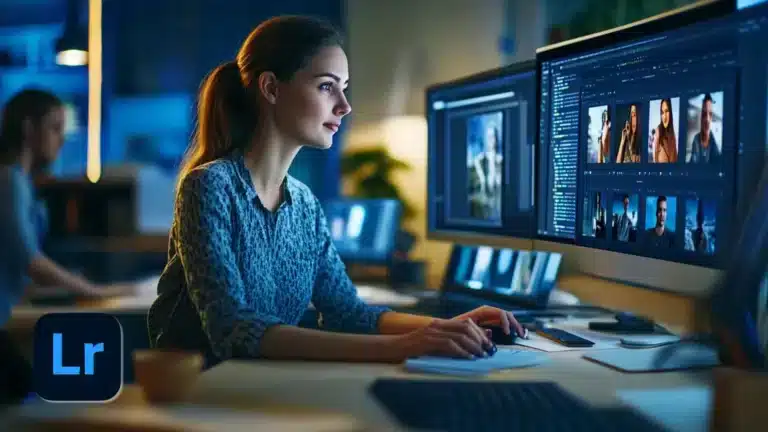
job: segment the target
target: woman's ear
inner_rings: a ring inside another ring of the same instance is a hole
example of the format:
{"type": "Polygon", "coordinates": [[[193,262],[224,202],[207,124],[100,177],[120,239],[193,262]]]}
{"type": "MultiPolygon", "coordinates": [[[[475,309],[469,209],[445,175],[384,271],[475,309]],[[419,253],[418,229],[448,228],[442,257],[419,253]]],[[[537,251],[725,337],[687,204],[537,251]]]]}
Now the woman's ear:
{"type": "Polygon", "coordinates": [[[276,103],[278,96],[278,80],[273,72],[264,72],[259,75],[258,80],[258,89],[260,94],[266,99],[268,103],[272,104],[276,103]]]}

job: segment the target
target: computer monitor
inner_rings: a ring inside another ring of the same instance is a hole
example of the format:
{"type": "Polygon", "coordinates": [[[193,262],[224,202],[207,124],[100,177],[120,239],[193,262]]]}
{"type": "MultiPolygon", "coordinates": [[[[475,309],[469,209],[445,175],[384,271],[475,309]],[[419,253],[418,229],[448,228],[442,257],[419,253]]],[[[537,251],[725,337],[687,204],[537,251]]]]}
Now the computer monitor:
{"type": "Polygon", "coordinates": [[[432,85],[426,92],[428,131],[428,238],[454,240],[473,236],[477,238],[502,236],[526,239],[527,243],[519,246],[530,250],[534,234],[533,191],[534,140],[535,132],[535,62],[529,61],[488,71],[450,82],[432,85]]]}
{"type": "Polygon", "coordinates": [[[551,252],[520,250],[483,246],[455,245],[453,249],[444,279],[442,290],[446,292],[466,294],[475,297],[485,298],[495,301],[533,307],[545,307],[556,282],[562,260],[561,254],[551,252]]]}
{"type": "Polygon", "coordinates": [[[394,252],[397,233],[400,227],[402,211],[402,206],[399,201],[392,199],[367,199],[342,198],[325,201],[323,205],[328,225],[334,245],[344,262],[363,264],[386,265],[390,263],[394,252]]]}
{"type": "MultiPolygon", "coordinates": [[[[539,49],[538,97],[540,102],[537,193],[538,234],[542,240],[586,248],[592,252],[590,274],[692,295],[707,295],[724,266],[745,201],[752,196],[766,152],[766,135],[768,55],[761,47],[768,38],[767,4],[759,5],[734,12],[731,1],[701,3],[597,35],[539,49]]],[[[537,250],[547,246],[537,243],[537,250]]]]}

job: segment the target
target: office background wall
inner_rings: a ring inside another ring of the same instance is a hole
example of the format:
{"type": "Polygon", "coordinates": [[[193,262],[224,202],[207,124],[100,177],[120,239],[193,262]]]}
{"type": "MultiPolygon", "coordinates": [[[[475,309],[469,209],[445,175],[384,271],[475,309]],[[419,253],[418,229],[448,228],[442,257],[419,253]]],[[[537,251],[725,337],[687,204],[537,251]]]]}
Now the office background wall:
{"type": "MultiPolygon", "coordinates": [[[[412,254],[415,259],[429,259],[429,279],[434,284],[442,275],[442,264],[450,251],[448,243],[425,241],[426,161],[427,149],[424,113],[424,88],[430,84],[500,66],[503,62],[499,44],[504,32],[506,4],[504,0],[471,1],[467,0],[352,0],[346,2],[350,71],[350,99],[353,109],[349,130],[344,147],[345,151],[385,144],[393,155],[409,163],[413,170],[397,173],[395,180],[406,197],[417,208],[417,215],[404,227],[417,235],[418,242],[412,254]]],[[[345,183],[344,190],[349,191],[350,185],[345,183]]]]}
{"type": "MultiPolygon", "coordinates": [[[[218,64],[233,58],[246,35],[263,20],[278,14],[304,14],[322,17],[344,28],[342,0],[227,1],[201,0],[137,0],[133,1],[103,0],[102,154],[107,176],[118,165],[123,173],[125,164],[156,167],[172,178],[182,153],[188,144],[193,125],[194,104],[199,84],[207,72],[218,64]]],[[[79,101],[87,101],[87,67],[67,68],[55,65],[53,45],[63,29],[68,0],[0,0],[0,60],[9,45],[18,50],[32,51],[37,61],[31,65],[0,65],[0,101],[27,85],[42,86],[79,101]]],[[[320,198],[338,195],[338,155],[341,145],[327,152],[302,151],[291,170],[292,174],[311,185],[320,198]]],[[[85,133],[63,148],[58,168],[58,174],[82,176],[85,169],[85,133]]],[[[78,3],[82,25],[87,25],[88,0],[70,0],[78,3]]],[[[86,116],[77,120],[85,127],[86,116]]]]}
{"type": "MultiPolygon", "coordinates": [[[[280,2],[192,0],[181,3],[171,0],[138,0],[130,2],[105,0],[105,48],[110,45],[110,58],[105,60],[105,79],[109,79],[110,102],[105,100],[105,106],[122,106],[121,116],[110,116],[112,124],[106,124],[107,130],[121,130],[113,134],[107,156],[110,162],[122,162],[134,155],[141,155],[142,161],[155,159],[173,167],[187,145],[192,131],[195,99],[201,81],[212,68],[234,58],[240,45],[251,30],[262,21],[279,14],[303,14],[322,17],[344,28],[341,0],[285,0],[280,2]],[[122,132],[125,128],[115,122],[140,116],[153,117],[152,121],[159,129],[134,129],[138,136],[127,136],[122,132]],[[165,108],[169,114],[166,122],[156,118],[165,108]],[[128,100],[133,110],[115,101],[128,100]],[[130,148],[132,143],[142,148],[130,148]]],[[[338,154],[340,145],[327,152],[302,150],[291,170],[291,174],[311,185],[320,198],[338,195],[338,154]]]]}

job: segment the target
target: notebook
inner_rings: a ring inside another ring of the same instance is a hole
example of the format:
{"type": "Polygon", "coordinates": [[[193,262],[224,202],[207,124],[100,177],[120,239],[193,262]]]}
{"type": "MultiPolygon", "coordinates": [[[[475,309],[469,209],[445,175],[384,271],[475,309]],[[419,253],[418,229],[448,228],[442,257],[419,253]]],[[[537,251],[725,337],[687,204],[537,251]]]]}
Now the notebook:
{"type": "Polygon", "coordinates": [[[536,366],[546,362],[549,357],[543,353],[503,348],[498,348],[497,352],[492,356],[485,358],[471,359],[455,359],[442,357],[426,356],[410,359],[405,362],[405,369],[410,372],[465,376],[484,375],[498,370],[536,366]]]}

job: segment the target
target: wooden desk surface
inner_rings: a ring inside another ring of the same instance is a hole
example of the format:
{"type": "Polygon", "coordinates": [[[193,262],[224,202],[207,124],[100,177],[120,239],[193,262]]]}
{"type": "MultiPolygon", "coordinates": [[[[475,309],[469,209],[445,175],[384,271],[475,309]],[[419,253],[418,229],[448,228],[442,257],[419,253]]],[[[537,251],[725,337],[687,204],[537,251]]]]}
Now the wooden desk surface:
{"type": "MultiPolygon", "coordinates": [[[[192,400],[197,403],[234,408],[261,408],[287,404],[307,408],[346,413],[375,429],[399,429],[398,425],[368,393],[369,386],[379,377],[438,379],[445,377],[407,373],[397,365],[302,362],[229,361],[215,367],[201,376],[192,400]]],[[[501,371],[480,379],[499,381],[555,381],[568,391],[597,406],[615,406],[621,404],[621,392],[646,390],[654,392],[652,398],[654,402],[663,406],[672,407],[672,411],[655,410],[656,419],[674,430],[697,431],[707,430],[710,407],[706,396],[712,384],[711,371],[626,374],[583,359],[580,351],[551,353],[551,361],[536,367],[501,371]],[[693,391],[705,395],[685,404],[678,395],[680,390],[693,391]]]]}

